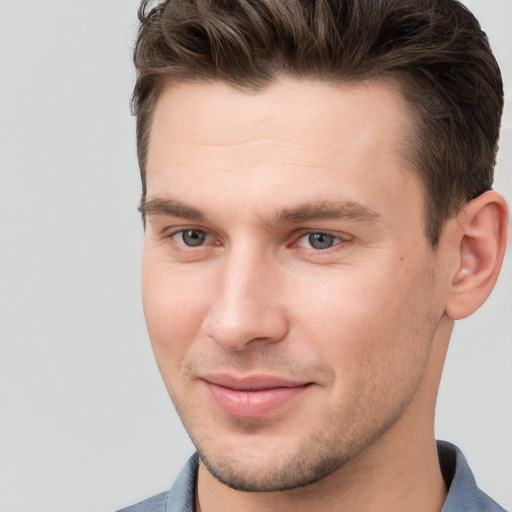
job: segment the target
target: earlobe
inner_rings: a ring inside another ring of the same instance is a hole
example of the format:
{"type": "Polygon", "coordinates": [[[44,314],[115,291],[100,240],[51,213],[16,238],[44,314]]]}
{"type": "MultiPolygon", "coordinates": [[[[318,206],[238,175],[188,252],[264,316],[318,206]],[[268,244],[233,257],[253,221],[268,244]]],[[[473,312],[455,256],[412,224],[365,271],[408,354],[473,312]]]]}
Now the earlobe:
{"type": "Polygon", "coordinates": [[[459,257],[459,265],[452,277],[448,302],[446,308],[446,314],[454,320],[469,316],[483,304],[493,289],[501,267],[507,243],[508,211],[506,202],[502,196],[492,189],[479,196],[468,204],[459,215],[457,220],[462,233],[458,247],[459,257]]]}

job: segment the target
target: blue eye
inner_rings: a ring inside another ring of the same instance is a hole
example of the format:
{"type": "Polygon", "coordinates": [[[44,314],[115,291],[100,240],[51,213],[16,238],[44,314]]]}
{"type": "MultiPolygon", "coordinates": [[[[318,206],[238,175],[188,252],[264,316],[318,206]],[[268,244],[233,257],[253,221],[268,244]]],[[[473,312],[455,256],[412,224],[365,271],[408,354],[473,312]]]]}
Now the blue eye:
{"type": "Polygon", "coordinates": [[[312,248],[318,250],[324,250],[329,248],[333,246],[337,239],[338,238],[330,234],[322,233],[310,233],[307,237],[307,241],[312,248]]]}
{"type": "Polygon", "coordinates": [[[331,234],[320,232],[311,232],[305,234],[297,241],[297,245],[304,248],[309,249],[313,249],[319,251],[326,250],[344,241],[343,239],[337,236],[331,234]]]}
{"type": "Polygon", "coordinates": [[[182,242],[186,245],[190,247],[196,247],[201,245],[205,242],[207,235],[204,231],[191,229],[189,230],[184,230],[175,234],[180,236],[182,242]]]}

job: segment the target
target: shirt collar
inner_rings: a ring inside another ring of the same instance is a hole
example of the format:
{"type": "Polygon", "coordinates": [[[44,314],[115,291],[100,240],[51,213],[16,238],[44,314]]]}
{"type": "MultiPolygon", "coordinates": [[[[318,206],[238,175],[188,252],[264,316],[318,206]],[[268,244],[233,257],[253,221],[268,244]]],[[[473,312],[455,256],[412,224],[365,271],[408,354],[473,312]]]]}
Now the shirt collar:
{"type": "Polygon", "coordinates": [[[460,450],[454,445],[445,441],[437,441],[438,454],[443,477],[449,490],[446,500],[441,512],[507,512],[503,508],[478,488],[474,477],[464,456],[460,450]]]}
{"type": "Polygon", "coordinates": [[[187,462],[175,481],[170,491],[166,507],[165,512],[194,512],[195,508],[195,492],[199,460],[198,454],[196,452],[187,462]]]}

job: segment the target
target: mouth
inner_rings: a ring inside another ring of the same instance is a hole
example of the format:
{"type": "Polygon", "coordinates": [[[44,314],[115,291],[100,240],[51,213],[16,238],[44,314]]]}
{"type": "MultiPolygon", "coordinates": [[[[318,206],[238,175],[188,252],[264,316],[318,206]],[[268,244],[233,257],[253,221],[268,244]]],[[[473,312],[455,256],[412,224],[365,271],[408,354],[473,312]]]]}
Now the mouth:
{"type": "Polygon", "coordinates": [[[210,399],[215,407],[223,413],[233,417],[251,419],[265,418],[276,414],[282,411],[298,400],[309,388],[313,384],[310,382],[289,380],[280,377],[260,375],[241,377],[237,377],[224,375],[209,375],[203,379],[210,399]]]}

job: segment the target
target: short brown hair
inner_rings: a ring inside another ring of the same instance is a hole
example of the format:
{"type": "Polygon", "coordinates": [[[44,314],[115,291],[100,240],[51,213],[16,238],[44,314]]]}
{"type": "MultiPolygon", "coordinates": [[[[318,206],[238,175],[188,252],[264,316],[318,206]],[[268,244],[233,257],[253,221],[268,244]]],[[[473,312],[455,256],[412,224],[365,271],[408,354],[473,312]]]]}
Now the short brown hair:
{"type": "Polygon", "coordinates": [[[330,82],[353,82],[380,78],[392,80],[414,112],[414,128],[410,134],[409,157],[424,186],[426,201],[426,233],[432,245],[436,247],[445,220],[458,211],[466,203],[492,186],[503,101],[503,87],[500,71],[486,36],[475,17],[459,2],[452,0],[167,0],[159,3],[143,0],[139,9],[140,28],[134,54],[137,77],[132,99],[133,111],[137,118],[137,148],[142,180],[142,207],[146,197],[146,157],[154,108],[164,85],[175,82],[219,80],[238,89],[262,90],[284,75],[319,79],[330,82]]]}

